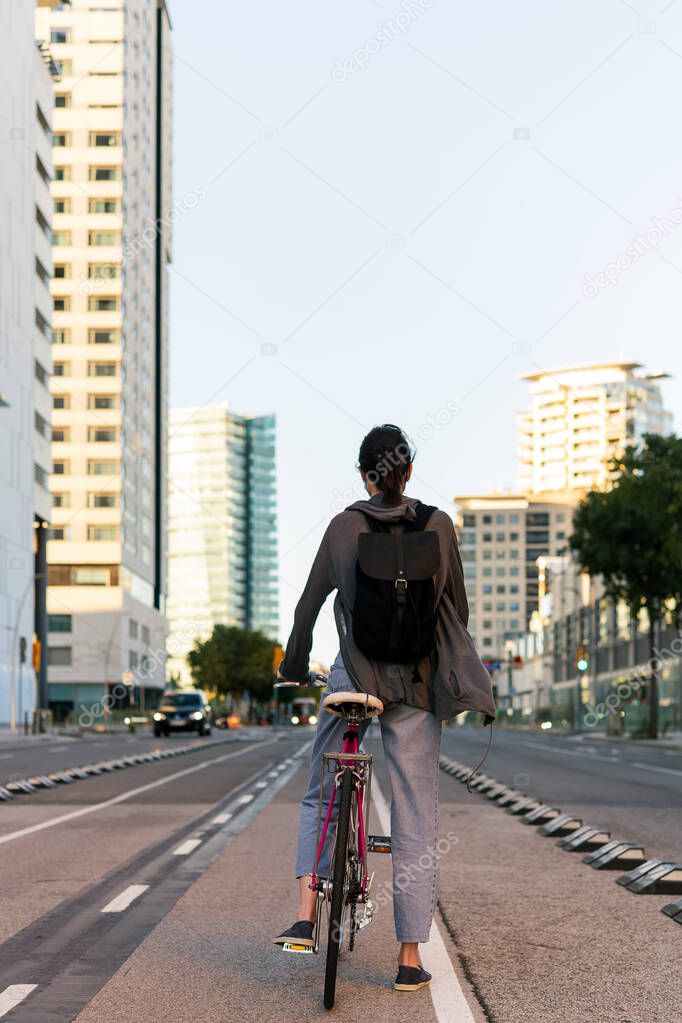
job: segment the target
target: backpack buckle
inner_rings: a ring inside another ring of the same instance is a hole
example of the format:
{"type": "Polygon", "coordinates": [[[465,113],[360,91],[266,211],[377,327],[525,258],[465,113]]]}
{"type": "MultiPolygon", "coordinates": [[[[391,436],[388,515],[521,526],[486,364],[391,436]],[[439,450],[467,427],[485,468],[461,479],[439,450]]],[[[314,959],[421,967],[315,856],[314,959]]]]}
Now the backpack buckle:
{"type": "Polygon", "coordinates": [[[404,577],[400,577],[395,580],[396,599],[396,603],[401,605],[406,603],[408,583],[404,577]]]}
{"type": "Polygon", "coordinates": [[[395,590],[401,590],[403,593],[407,591],[408,581],[404,578],[397,578],[395,581],[395,590]]]}

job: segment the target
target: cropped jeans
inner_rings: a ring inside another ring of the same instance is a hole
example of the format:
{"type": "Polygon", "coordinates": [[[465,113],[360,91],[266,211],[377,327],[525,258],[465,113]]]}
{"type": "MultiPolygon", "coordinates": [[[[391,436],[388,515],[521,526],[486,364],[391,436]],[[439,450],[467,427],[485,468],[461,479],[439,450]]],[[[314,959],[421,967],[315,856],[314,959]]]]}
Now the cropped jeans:
{"type": "MultiPolygon", "coordinates": [[[[385,711],[379,718],[386,764],[391,788],[391,824],[393,879],[392,890],[396,935],[399,942],[428,942],[438,889],[438,762],[441,733],[441,722],[429,712],[400,703],[385,711]]],[[[340,752],[347,722],[321,708],[311,758],[308,786],[301,807],[296,866],[296,877],[311,875],[315,861],[318,823],[322,752],[340,752]]],[[[334,662],[323,698],[331,692],[355,690],[339,654],[334,662]]],[[[333,832],[331,827],[317,872],[323,878],[328,874],[333,832]]],[[[322,805],[325,813],[333,787],[334,775],[325,771],[322,805]]],[[[360,739],[365,735],[369,721],[359,725],[360,739]]]]}

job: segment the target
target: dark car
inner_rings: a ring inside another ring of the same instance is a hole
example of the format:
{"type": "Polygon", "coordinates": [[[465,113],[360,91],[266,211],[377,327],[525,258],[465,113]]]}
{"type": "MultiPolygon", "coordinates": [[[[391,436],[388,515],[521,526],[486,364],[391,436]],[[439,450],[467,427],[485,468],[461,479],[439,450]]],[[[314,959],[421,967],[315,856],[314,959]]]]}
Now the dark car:
{"type": "Polygon", "coordinates": [[[168,735],[173,731],[188,730],[196,731],[200,735],[210,734],[212,721],[212,710],[204,693],[198,690],[171,690],[163,693],[158,709],[153,715],[155,736],[168,735]]]}

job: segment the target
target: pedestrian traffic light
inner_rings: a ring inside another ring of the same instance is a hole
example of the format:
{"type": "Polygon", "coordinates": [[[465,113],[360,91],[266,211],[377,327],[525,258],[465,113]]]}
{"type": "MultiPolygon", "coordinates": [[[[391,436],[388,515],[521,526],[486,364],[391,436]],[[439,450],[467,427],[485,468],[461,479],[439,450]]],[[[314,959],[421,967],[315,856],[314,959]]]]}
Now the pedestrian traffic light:
{"type": "Polygon", "coordinates": [[[589,659],[587,650],[584,644],[579,644],[576,649],[575,666],[579,672],[585,672],[589,667],[589,659]]]}

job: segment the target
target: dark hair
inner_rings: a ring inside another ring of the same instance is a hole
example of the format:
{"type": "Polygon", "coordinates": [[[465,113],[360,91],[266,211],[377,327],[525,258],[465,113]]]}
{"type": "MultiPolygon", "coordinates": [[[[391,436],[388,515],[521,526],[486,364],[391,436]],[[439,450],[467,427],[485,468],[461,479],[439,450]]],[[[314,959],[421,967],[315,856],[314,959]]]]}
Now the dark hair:
{"type": "Polygon", "coordinates": [[[414,459],[414,453],[406,436],[400,428],[390,423],[375,427],[365,436],[360,447],[358,461],[359,467],[364,473],[369,482],[377,486],[381,492],[385,504],[392,506],[399,505],[407,472],[414,459]]]}

